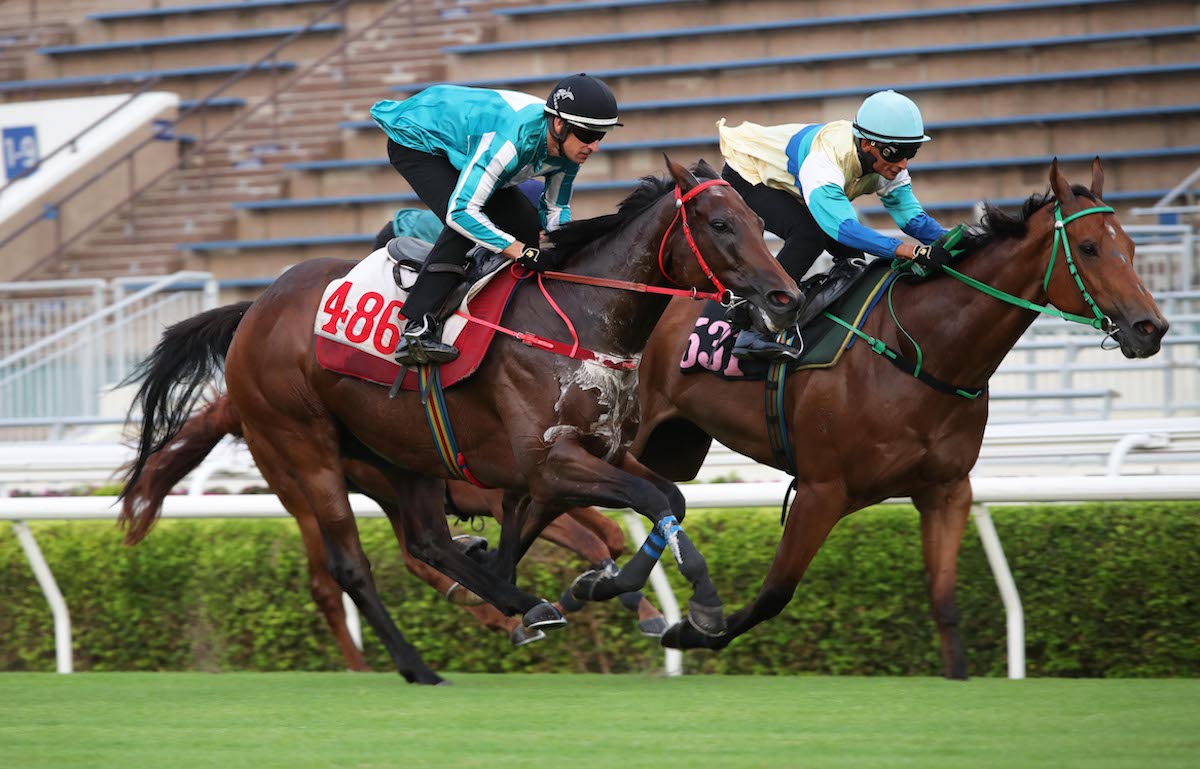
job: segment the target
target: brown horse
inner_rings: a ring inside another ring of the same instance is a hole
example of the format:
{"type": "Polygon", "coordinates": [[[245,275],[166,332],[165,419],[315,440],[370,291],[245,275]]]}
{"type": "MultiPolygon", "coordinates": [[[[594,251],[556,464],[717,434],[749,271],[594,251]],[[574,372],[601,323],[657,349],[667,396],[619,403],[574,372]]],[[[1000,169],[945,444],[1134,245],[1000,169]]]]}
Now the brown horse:
{"type": "MultiPolygon", "coordinates": [[[[162,501],[181,480],[199,465],[226,435],[242,436],[241,420],[227,397],[220,395],[189,418],[166,448],[150,454],[135,485],[123,490],[123,519],[129,523],[124,542],[133,546],[145,537],[161,512],[162,501]]],[[[342,592],[329,570],[324,544],[315,518],[296,516],[306,553],[312,597],[325,618],[350,671],[369,670],[363,654],[350,635],[341,598],[342,592]]],[[[583,557],[592,567],[602,569],[624,553],[625,539],[621,527],[595,508],[576,508],[549,524],[541,537],[583,557]]],[[[489,629],[508,633],[515,647],[544,638],[544,632],[527,632],[519,618],[507,617],[488,604],[467,605],[454,581],[415,558],[405,549],[402,527],[394,526],[406,567],[420,579],[465,608],[489,629]]],[[[447,483],[448,504],[459,516],[492,516],[502,521],[502,492],[482,489],[458,480],[447,483]]],[[[369,463],[351,459],[344,462],[350,484],[376,501],[394,523],[405,501],[387,498],[392,492],[383,475],[369,463]]],[[[638,615],[638,628],[645,634],[658,638],[667,626],[661,615],[640,593],[622,597],[622,602],[638,615]]],[[[583,606],[566,595],[555,606],[577,609],[583,606]]]]}
{"type": "MultiPolygon", "coordinates": [[[[702,634],[686,623],[676,624],[663,639],[665,646],[719,649],[784,608],[831,529],[843,516],[888,498],[910,496],[921,516],[922,542],[934,617],[940,635],[944,673],[949,678],[967,677],[955,601],[956,559],[973,496],[968,475],[978,457],[988,413],[987,395],[974,399],[941,392],[893,366],[860,339],[834,367],[788,374],[782,407],[795,465],[796,493],[773,562],[754,601],[729,617],[727,631],[716,636],[702,634]]],[[[983,387],[1037,314],[1018,302],[1052,305],[1067,313],[1097,320],[1118,342],[1127,358],[1155,355],[1168,325],[1133,268],[1134,246],[1110,209],[1101,204],[1103,176],[1098,159],[1093,163],[1091,189],[1070,186],[1055,161],[1050,170],[1051,196],[1032,196],[1015,219],[990,206],[981,226],[969,232],[957,271],[1019,300],[1014,306],[945,273],[922,281],[900,279],[892,290],[893,317],[882,303],[867,319],[862,331],[910,359],[917,357],[913,339],[921,348],[926,371],[937,379],[970,390],[983,387]],[[1078,281],[1055,233],[1060,227],[1079,274],[1078,281]]],[[[763,382],[727,381],[700,374],[682,375],[678,366],[700,311],[692,305],[675,303],[658,326],[644,355],[640,383],[643,420],[631,450],[648,466],[676,481],[694,478],[713,438],[754,460],[787,470],[769,441],[763,382]]]]}
{"type": "MultiPolygon", "coordinates": [[[[551,354],[499,336],[475,376],[444,393],[450,421],[470,471],[484,485],[512,490],[505,502],[518,513],[504,517],[498,558],[488,567],[454,547],[441,505],[441,478],[448,476],[417,393],[403,392],[393,401],[384,388],[321,369],[315,359],[312,326],[326,284],[347,273],[353,262],[314,259],[287,270],[256,302],[211,310],[170,328],[146,363],[139,399],[143,417],[138,457],[128,479],[134,485],[147,456],[167,445],[188,416],[200,387],[224,361],[227,391],[241,418],[247,444],[258,466],[287,509],[317,519],[333,575],[387,646],[399,671],[411,682],[442,682],[398,631],[376,593],[348,500],[343,457],[364,446],[386,477],[395,498],[410,500],[399,519],[409,551],[509,615],[521,614],[526,628],[555,627],[565,623],[556,608],[514,586],[515,565],[536,534],[567,508],[591,505],[633,509],[651,520],[694,589],[689,616],[706,633],[724,628],[723,611],[703,558],[679,526],[686,505],[678,487],[642,466],[625,450],[636,429],[636,361],[669,301],[663,293],[676,285],[692,292],[737,293],[756,307],[769,327],[786,328],[796,317],[800,293],[766,248],[758,216],[703,163],[696,168],[705,181],[669,160],[671,182],[648,177],[613,215],[567,225],[555,234],[554,246],[566,260],[566,279],[523,281],[506,309],[504,324],[551,340],[563,336],[563,323],[541,291],[572,312],[579,347],[597,352],[593,360],[551,354]]],[[[613,584],[615,594],[642,587],[656,559],[643,547],[613,584]]]]}

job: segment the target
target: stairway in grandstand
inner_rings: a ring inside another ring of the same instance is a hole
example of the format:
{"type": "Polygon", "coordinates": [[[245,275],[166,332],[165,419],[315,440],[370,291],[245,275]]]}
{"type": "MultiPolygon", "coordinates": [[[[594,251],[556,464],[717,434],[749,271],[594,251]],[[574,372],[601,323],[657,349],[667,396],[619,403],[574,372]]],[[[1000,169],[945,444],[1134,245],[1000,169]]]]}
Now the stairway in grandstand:
{"type": "MultiPolygon", "coordinates": [[[[192,266],[209,270],[211,261],[178,248],[181,243],[227,238],[239,231],[237,202],[285,197],[290,193],[286,164],[340,155],[340,121],[364,117],[373,101],[390,96],[393,85],[445,76],[443,46],[480,42],[495,23],[488,10],[497,4],[458,0],[354,0],[344,14],[333,13],[202,110],[182,120],[176,128],[183,166],[96,227],[88,236],[26,279],[163,274],[192,266]],[[209,146],[190,152],[196,140],[213,133],[264,99],[272,102],[209,146]],[[274,90],[365,28],[363,35],[285,89],[274,90]]],[[[157,89],[178,91],[186,107],[335,4],[330,0],[199,0],[189,4],[130,0],[124,4],[40,0],[0,14],[0,70],[8,80],[0,83],[0,102],[132,92],[150,76],[166,75],[157,89]],[[31,9],[41,12],[37,25],[20,13],[31,9]]],[[[283,265],[241,256],[217,267],[222,279],[271,278],[283,265]]]]}

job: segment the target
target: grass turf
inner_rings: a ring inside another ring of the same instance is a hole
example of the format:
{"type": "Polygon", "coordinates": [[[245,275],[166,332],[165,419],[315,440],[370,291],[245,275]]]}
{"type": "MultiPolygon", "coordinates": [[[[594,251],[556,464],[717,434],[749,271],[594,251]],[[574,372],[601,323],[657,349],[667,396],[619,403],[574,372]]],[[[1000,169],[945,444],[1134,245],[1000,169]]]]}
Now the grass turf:
{"type": "Polygon", "coordinates": [[[0,763],[9,769],[85,767],[132,769],[374,767],[649,767],[793,767],[1052,768],[1196,767],[1200,751],[1200,680],[976,679],[966,683],[916,678],[686,676],[678,679],[607,675],[450,675],[453,687],[410,687],[392,674],[286,673],[128,673],[71,675],[0,673],[0,763]]]}

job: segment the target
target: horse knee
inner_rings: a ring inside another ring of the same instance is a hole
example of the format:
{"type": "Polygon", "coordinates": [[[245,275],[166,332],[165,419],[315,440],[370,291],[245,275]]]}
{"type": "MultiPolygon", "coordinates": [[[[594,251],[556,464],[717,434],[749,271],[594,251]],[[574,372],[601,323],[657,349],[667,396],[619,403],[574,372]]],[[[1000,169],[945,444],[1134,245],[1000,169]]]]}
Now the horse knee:
{"type": "Polygon", "coordinates": [[[370,583],[370,565],[365,557],[359,562],[354,559],[330,555],[329,564],[329,571],[342,590],[352,595],[360,591],[370,583]]]}

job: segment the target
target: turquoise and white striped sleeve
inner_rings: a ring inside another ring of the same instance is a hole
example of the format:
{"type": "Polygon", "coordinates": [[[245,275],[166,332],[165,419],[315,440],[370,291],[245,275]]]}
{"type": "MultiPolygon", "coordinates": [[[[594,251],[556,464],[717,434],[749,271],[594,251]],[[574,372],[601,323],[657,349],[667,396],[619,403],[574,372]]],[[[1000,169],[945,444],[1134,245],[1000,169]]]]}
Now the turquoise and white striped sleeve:
{"type": "Polygon", "coordinates": [[[543,231],[552,232],[571,220],[570,202],[573,191],[573,185],[580,166],[573,164],[568,164],[560,171],[553,172],[545,177],[545,184],[539,206],[539,214],[543,231]]]}
{"type": "Polygon", "coordinates": [[[930,244],[947,232],[937,221],[928,215],[912,192],[911,181],[907,171],[902,171],[897,179],[882,186],[879,193],[882,204],[900,229],[924,244],[930,244]]]}
{"type": "Polygon", "coordinates": [[[515,241],[514,237],[500,229],[486,216],[482,209],[495,191],[513,174],[517,153],[514,143],[493,131],[479,136],[478,145],[460,174],[458,183],[450,198],[445,223],[464,236],[495,252],[501,251],[515,241]]]}

